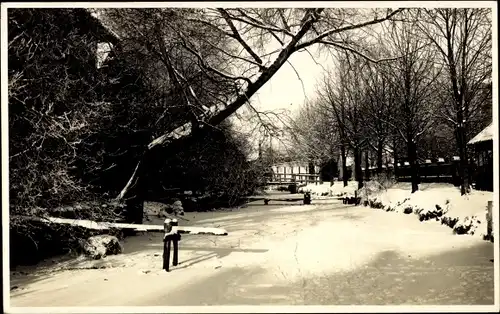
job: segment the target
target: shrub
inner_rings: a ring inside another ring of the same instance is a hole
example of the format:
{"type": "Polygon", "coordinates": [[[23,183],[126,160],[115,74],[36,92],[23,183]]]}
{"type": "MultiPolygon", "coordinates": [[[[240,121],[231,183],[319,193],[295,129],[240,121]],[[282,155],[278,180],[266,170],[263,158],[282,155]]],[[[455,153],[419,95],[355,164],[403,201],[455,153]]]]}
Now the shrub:
{"type": "Polygon", "coordinates": [[[411,214],[413,212],[413,208],[409,206],[407,206],[408,207],[405,207],[403,212],[405,213],[403,214],[411,214]]]}

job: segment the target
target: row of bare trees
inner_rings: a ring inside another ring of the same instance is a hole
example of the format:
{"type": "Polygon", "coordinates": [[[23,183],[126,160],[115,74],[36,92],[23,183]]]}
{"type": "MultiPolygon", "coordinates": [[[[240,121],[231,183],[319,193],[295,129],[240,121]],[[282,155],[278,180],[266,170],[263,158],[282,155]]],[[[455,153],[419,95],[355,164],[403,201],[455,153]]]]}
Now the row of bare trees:
{"type": "MultiPolygon", "coordinates": [[[[418,191],[419,175],[419,159],[431,157],[433,148],[432,142],[443,140],[441,149],[434,147],[435,151],[446,152],[451,150],[460,157],[459,175],[462,195],[470,191],[469,157],[467,146],[468,140],[491,121],[491,11],[484,9],[409,9],[399,15],[400,21],[383,24],[377,31],[379,35],[371,52],[376,55],[392,55],[398,57],[382,62],[374,62],[360,53],[335,53],[335,67],[327,72],[319,83],[313,105],[316,117],[325,120],[334,127],[324,128],[325,132],[331,131],[336,140],[337,151],[344,161],[343,174],[347,173],[345,163],[348,151],[354,156],[355,174],[359,187],[363,187],[362,162],[362,152],[375,152],[377,170],[382,171],[384,149],[391,152],[396,164],[400,157],[404,157],[410,164],[411,172],[412,192],[418,191]],[[455,143],[452,147],[444,145],[446,141],[455,143]]],[[[303,123],[298,123],[294,130],[304,129],[303,123]]],[[[300,143],[307,138],[301,136],[300,143]]]]}

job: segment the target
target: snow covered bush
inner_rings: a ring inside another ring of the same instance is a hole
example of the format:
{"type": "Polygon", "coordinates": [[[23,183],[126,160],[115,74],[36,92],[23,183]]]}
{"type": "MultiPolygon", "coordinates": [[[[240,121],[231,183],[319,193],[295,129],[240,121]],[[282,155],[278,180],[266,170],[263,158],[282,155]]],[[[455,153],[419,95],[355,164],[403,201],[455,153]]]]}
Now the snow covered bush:
{"type": "Polygon", "coordinates": [[[393,179],[385,174],[379,174],[372,177],[370,181],[365,182],[364,187],[358,190],[358,196],[363,200],[368,200],[372,195],[379,194],[385,192],[395,184],[394,179],[393,179]]]}
{"type": "Polygon", "coordinates": [[[411,206],[407,206],[406,208],[405,206],[403,213],[405,214],[409,214],[413,213],[413,208],[411,206]]]}
{"type": "Polygon", "coordinates": [[[481,222],[476,216],[472,216],[472,217],[467,216],[467,217],[459,219],[453,228],[453,233],[456,234],[469,234],[473,235],[481,222]]]}
{"type": "Polygon", "coordinates": [[[369,201],[370,208],[371,207],[377,209],[382,209],[384,206],[382,202],[376,198],[374,199],[369,201]]]}
{"type": "Polygon", "coordinates": [[[442,217],[448,210],[448,205],[444,210],[439,204],[435,204],[435,208],[424,208],[420,210],[417,214],[419,218],[420,221],[426,221],[428,220],[442,217]]]}
{"type": "Polygon", "coordinates": [[[486,202],[492,199],[492,192],[476,191],[474,190],[468,195],[462,197],[456,187],[448,184],[439,184],[433,183],[421,185],[421,190],[414,193],[403,183],[399,183],[386,190],[381,189],[377,192],[376,186],[368,184],[364,190],[363,188],[365,198],[362,203],[373,208],[380,208],[387,212],[395,212],[407,214],[415,214],[421,222],[435,220],[451,228],[455,234],[460,234],[481,235],[488,241],[486,223],[481,223],[480,217],[486,217],[486,202]]]}
{"type": "Polygon", "coordinates": [[[459,219],[460,218],[452,217],[445,216],[441,218],[441,223],[448,226],[448,227],[453,228],[454,228],[459,219]]]}
{"type": "Polygon", "coordinates": [[[114,255],[122,253],[123,248],[119,241],[117,237],[110,235],[99,235],[90,237],[86,240],[80,240],[81,247],[84,253],[88,256],[94,259],[99,259],[104,258],[108,255],[114,255]]]}

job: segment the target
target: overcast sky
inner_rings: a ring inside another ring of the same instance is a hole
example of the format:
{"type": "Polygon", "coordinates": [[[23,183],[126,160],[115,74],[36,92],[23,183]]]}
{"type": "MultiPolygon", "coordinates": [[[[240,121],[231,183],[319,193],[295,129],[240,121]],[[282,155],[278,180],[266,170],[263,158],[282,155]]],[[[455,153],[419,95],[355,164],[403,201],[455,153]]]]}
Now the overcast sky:
{"type": "MultiPolygon", "coordinates": [[[[289,111],[292,116],[296,113],[301,106],[306,102],[307,98],[314,97],[317,80],[321,79],[324,71],[329,68],[333,68],[333,63],[332,58],[329,53],[324,52],[319,55],[318,44],[309,48],[310,54],[306,52],[296,52],[289,59],[290,63],[285,63],[278,71],[251,99],[252,105],[257,109],[261,111],[279,111],[284,109],[289,111]]],[[[257,134],[250,132],[253,125],[234,119],[233,120],[238,131],[246,132],[252,142],[255,149],[258,147],[257,134]]],[[[277,139],[273,141],[273,147],[278,150],[283,144],[277,139]]],[[[246,110],[243,107],[239,112],[246,110]]]]}
{"type": "Polygon", "coordinates": [[[268,110],[281,108],[284,109],[295,110],[306,101],[306,97],[310,97],[314,94],[316,81],[321,77],[324,69],[332,65],[331,58],[324,52],[320,57],[317,53],[317,45],[310,48],[311,56],[306,52],[298,52],[292,55],[289,60],[290,64],[286,63],[280,69],[259,91],[252,99],[259,108],[268,110]]]}

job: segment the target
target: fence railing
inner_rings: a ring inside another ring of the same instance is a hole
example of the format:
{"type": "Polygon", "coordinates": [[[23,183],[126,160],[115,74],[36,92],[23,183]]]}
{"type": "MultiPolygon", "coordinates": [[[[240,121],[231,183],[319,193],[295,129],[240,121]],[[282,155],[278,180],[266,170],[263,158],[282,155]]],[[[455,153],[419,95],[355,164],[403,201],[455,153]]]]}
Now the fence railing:
{"type": "MultiPolygon", "coordinates": [[[[459,164],[457,160],[452,162],[424,163],[419,164],[418,173],[419,181],[422,182],[451,183],[456,185],[460,185],[459,168],[459,164]]],[[[470,165],[469,172],[471,180],[476,189],[491,191],[493,187],[493,170],[492,165],[484,165],[482,166],[470,165]]],[[[366,181],[373,176],[381,173],[393,177],[398,181],[403,182],[411,181],[411,167],[407,164],[403,164],[396,167],[397,168],[391,167],[383,168],[381,172],[374,168],[369,168],[368,175],[365,169],[363,169],[363,176],[366,181]]]]}
{"type": "Polygon", "coordinates": [[[320,181],[320,175],[318,174],[301,173],[297,174],[286,173],[274,173],[269,183],[267,184],[272,184],[297,182],[298,183],[302,182],[307,183],[319,183],[320,181]]]}

